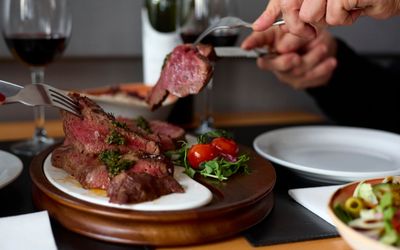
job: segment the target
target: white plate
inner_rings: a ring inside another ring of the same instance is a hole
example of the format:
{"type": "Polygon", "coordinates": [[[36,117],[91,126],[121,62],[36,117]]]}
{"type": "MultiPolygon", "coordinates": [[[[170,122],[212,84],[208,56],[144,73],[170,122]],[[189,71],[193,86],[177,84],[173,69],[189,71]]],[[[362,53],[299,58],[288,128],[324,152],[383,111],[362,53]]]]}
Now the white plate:
{"type": "Polygon", "coordinates": [[[175,166],[174,177],[181,185],[184,189],[185,193],[174,193],[162,196],[155,200],[141,203],[131,204],[120,204],[110,203],[105,191],[103,190],[96,190],[84,189],[77,180],[62,169],[54,167],[51,163],[51,154],[49,154],[44,163],[44,172],[47,179],[58,189],[76,198],[99,205],[110,207],[144,211],[168,211],[190,209],[203,206],[209,203],[212,198],[212,193],[205,187],[192,179],[183,173],[183,168],[175,166]]]}
{"type": "Polygon", "coordinates": [[[260,135],[254,140],[253,145],[255,149],[259,154],[275,163],[289,168],[307,178],[322,182],[337,183],[353,181],[369,178],[382,177],[400,174],[400,136],[396,134],[377,130],[369,129],[334,126],[301,126],[274,130],[260,135]]]}
{"type": "Polygon", "coordinates": [[[0,188],[2,188],[10,183],[16,179],[21,173],[23,168],[23,164],[21,160],[16,156],[10,153],[0,150],[0,188]]]}

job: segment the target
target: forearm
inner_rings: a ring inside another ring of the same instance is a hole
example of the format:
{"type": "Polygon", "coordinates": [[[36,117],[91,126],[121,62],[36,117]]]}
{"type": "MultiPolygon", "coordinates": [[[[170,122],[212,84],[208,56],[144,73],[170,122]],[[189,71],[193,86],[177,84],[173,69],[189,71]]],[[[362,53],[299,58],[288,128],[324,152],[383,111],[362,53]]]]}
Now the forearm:
{"type": "Polygon", "coordinates": [[[323,112],[334,121],[342,125],[369,127],[374,128],[400,132],[400,116],[398,115],[400,104],[400,98],[397,97],[400,93],[400,74],[389,70],[368,61],[355,53],[342,42],[338,40],[338,51],[337,53],[338,65],[330,81],[326,86],[309,89],[308,92],[315,100],[323,112]]]}

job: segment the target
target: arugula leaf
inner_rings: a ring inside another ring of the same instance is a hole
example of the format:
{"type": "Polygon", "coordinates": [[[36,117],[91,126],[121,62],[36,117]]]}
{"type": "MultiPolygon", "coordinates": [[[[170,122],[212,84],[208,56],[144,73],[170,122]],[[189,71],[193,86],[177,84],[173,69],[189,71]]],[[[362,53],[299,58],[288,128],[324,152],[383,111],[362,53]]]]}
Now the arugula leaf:
{"type": "Polygon", "coordinates": [[[230,133],[224,130],[215,130],[199,135],[197,138],[197,142],[200,143],[205,143],[203,144],[209,143],[213,140],[212,139],[219,137],[223,137],[227,138],[232,139],[233,137],[232,133],[230,133]]]}
{"type": "Polygon", "coordinates": [[[224,181],[234,174],[239,173],[243,173],[248,174],[250,171],[247,164],[250,158],[247,154],[243,154],[237,157],[236,161],[227,161],[224,157],[220,156],[210,161],[204,162],[201,164],[199,169],[193,169],[188,162],[187,157],[188,152],[190,147],[185,141],[181,148],[176,150],[166,152],[165,155],[169,157],[172,161],[174,165],[181,166],[185,168],[185,173],[192,178],[197,173],[205,177],[214,178],[220,181],[224,181]]]}
{"type": "Polygon", "coordinates": [[[248,174],[250,171],[247,165],[248,159],[249,161],[249,156],[245,154],[241,154],[235,162],[228,161],[222,157],[219,157],[213,160],[205,162],[201,164],[201,170],[198,172],[203,176],[208,177],[215,178],[221,181],[226,180],[232,175],[240,172],[248,174]]]}

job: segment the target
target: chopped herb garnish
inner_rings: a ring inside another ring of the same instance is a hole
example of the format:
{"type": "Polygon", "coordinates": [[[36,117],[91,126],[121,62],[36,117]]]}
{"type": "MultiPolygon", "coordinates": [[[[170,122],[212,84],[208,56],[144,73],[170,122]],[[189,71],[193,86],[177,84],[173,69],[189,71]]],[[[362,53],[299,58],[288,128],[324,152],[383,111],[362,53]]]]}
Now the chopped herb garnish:
{"type": "Polygon", "coordinates": [[[125,129],[127,128],[127,124],[123,122],[119,121],[113,121],[112,124],[113,126],[125,129]]]}
{"type": "Polygon", "coordinates": [[[108,172],[111,177],[113,177],[117,175],[123,171],[128,169],[129,167],[133,165],[134,162],[129,160],[123,159],[122,160],[122,156],[119,151],[107,150],[100,153],[99,157],[100,161],[104,163],[106,165],[108,172]]]}
{"type": "Polygon", "coordinates": [[[107,138],[106,141],[109,144],[124,145],[126,141],[125,140],[125,139],[120,133],[115,130],[112,130],[112,131],[107,138]]]}
{"type": "Polygon", "coordinates": [[[140,116],[136,119],[136,123],[138,127],[139,127],[148,133],[152,133],[152,131],[149,123],[144,117],[140,116]]]}

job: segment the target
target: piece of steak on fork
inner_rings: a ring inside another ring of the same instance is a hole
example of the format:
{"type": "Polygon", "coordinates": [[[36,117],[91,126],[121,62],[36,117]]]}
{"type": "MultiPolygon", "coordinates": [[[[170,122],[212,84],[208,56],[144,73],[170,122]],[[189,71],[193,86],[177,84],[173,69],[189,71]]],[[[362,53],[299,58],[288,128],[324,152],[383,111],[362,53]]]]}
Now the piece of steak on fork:
{"type": "Polygon", "coordinates": [[[185,44],[175,47],[174,49],[166,58],[159,78],[146,100],[152,110],[154,110],[159,107],[166,98],[169,93],[178,97],[184,97],[191,94],[197,94],[204,88],[211,78],[213,73],[213,67],[210,60],[213,50],[211,46],[207,45],[195,46],[191,44],[185,44]]]}

